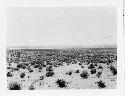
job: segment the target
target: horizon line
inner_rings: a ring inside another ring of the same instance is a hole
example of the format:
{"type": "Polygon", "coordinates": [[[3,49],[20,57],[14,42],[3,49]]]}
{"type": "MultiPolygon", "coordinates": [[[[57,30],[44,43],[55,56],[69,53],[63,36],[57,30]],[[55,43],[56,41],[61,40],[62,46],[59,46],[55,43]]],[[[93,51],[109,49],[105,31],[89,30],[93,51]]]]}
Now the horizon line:
{"type": "Polygon", "coordinates": [[[86,46],[78,45],[71,45],[57,46],[6,46],[7,49],[14,48],[27,49],[57,49],[70,48],[117,48],[117,44],[101,44],[97,45],[90,45],[86,46]]]}

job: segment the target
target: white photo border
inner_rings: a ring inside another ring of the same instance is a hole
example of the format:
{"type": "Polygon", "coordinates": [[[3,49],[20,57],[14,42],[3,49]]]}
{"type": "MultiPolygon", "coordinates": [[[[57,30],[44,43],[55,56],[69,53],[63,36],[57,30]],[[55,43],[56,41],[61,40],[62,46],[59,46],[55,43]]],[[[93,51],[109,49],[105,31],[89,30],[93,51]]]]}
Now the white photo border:
{"type": "Polygon", "coordinates": [[[2,2],[0,5],[0,13],[3,15],[0,15],[0,30],[1,34],[0,41],[0,59],[1,57],[0,64],[1,64],[0,69],[0,91],[1,96],[42,96],[40,95],[49,96],[124,96],[125,82],[125,68],[124,63],[125,65],[125,59],[124,55],[125,51],[124,52],[125,45],[124,47],[123,30],[123,1],[121,0],[92,0],[75,0],[71,1],[59,0],[60,1],[54,0],[41,1],[29,0],[22,0],[17,1],[15,0],[11,0],[7,2],[2,2]],[[84,89],[76,90],[72,89],[64,90],[42,90],[34,90],[36,91],[25,90],[13,91],[7,90],[7,86],[6,67],[6,42],[7,20],[6,15],[7,17],[7,8],[10,7],[95,7],[116,7],[117,11],[117,59],[118,57],[117,66],[118,73],[117,78],[117,89],[105,89],[101,90],[97,89],[84,89]]]}

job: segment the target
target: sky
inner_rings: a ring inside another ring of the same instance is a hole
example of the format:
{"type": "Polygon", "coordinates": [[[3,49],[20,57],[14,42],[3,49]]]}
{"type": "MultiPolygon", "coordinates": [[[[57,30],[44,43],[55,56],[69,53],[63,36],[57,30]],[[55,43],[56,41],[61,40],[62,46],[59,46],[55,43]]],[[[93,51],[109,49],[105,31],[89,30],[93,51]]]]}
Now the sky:
{"type": "Polygon", "coordinates": [[[99,45],[108,44],[106,45],[116,44],[116,33],[117,29],[116,28],[117,26],[116,11],[115,7],[17,7],[19,8],[13,7],[9,7],[7,10],[7,46],[13,47],[16,46],[88,46],[99,45]]]}

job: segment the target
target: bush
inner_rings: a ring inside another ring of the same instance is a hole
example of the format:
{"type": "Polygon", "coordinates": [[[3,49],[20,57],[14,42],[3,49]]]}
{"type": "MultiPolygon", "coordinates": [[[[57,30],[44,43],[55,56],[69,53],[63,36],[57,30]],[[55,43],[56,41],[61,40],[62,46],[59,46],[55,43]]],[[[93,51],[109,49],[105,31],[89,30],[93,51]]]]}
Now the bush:
{"type": "Polygon", "coordinates": [[[66,82],[66,81],[62,79],[58,79],[56,82],[56,85],[57,83],[58,87],[63,88],[67,87],[66,82]]]}
{"type": "Polygon", "coordinates": [[[9,85],[9,90],[21,90],[21,85],[16,82],[11,82],[9,85]]]}
{"type": "Polygon", "coordinates": [[[97,82],[99,89],[104,88],[106,87],[105,83],[100,80],[101,81],[97,82]]]}
{"type": "Polygon", "coordinates": [[[110,69],[113,75],[116,75],[117,73],[117,69],[115,69],[111,64],[110,69]]]}
{"type": "Polygon", "coordinates": [[[34,86],[32,85],[30,85],[29,88],[29,90],[35,90],[34,86]]]}
{"type": "Polygon", "coordinates": [[[87,79],[88,77],[89,76],[87,71],[83,71],[80,75],[82,78],[87,79]]]}

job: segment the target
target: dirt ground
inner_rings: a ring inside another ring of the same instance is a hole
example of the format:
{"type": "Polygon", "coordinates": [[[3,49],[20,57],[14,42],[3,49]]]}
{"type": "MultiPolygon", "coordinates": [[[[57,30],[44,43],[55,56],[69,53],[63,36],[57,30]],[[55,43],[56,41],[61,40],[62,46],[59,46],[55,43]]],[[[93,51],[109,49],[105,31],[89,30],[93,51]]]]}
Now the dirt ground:
{"type": "MultiPolygon", "coordinates": [[[[53,65],[49,65],[45,64],[47,63],[45,60],[44,65],[46,65],[41,67],[36,65],[35,67],[30,63],[32,62],[23,62],[19,61],[19,62],[14,59],[16,61],[10,62],[9,63],[10,58],[8,58],[7,65],[7,81],[8,89],[11,90],[27,90],[46,89],[104,89],[113,89],[117,88],[117,61],[114,61],[109,64],[110,63],[99,63],[95,64],[90,62],[89,64],[85,62],[81,62],[76,59],[76,63],[72,62],[68,63],[64,62],[62,62],[54,66],[54,62],[53,65]],[[57,66],[58,65],[60,66],[57,66]]],[[[22,56],[22,61],[26,59],[27,59],[26,56],[22,56]]],[[[7,54],[8,57],[11,54],[7,54]]],[[[14,58],[16,58],[15,56],[14,58]]]]}

